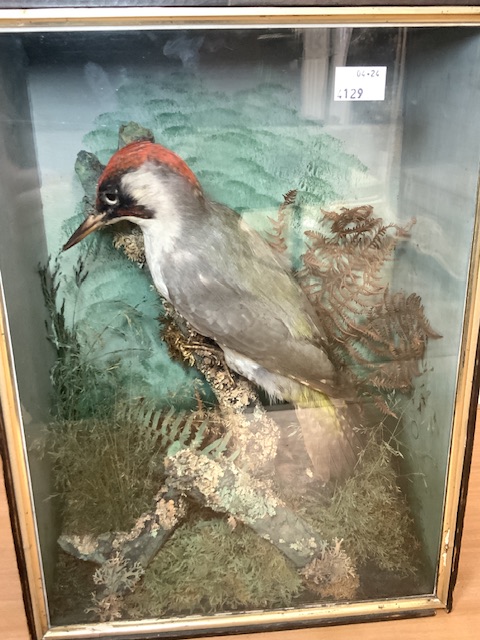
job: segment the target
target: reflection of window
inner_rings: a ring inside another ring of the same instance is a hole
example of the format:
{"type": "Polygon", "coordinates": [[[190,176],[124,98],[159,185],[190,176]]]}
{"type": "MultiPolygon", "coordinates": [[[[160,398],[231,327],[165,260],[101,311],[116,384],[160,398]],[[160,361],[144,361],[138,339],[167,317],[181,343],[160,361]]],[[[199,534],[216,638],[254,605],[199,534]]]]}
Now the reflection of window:
{"type": "MultiPolygon", "coordinates": [[[[336,29],[308,29],[303,32],[304,49],[302,67],[302,113],[305,117],[324,121],[328,119],[332,105],[331,98],[335,67],[346,65],[352,30],[351,28],[338,28],[336,29]]],[[[335,105],[335,116],[342,121],[348,120],[349,104],[335,105]]]]}

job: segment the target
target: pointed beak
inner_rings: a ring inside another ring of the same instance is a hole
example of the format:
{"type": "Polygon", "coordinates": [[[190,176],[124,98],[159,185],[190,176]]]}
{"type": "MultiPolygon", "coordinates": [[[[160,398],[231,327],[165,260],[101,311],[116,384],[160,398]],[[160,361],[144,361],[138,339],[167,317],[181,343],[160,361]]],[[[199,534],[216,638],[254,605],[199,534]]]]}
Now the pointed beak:
{"type": "Polygon", "coordinates": [[[68,250],[94,231],[106,225],[106,213],[98,213],[96,212],[89,215],[76,230],[62,248],[63,251],[68,250]]]}

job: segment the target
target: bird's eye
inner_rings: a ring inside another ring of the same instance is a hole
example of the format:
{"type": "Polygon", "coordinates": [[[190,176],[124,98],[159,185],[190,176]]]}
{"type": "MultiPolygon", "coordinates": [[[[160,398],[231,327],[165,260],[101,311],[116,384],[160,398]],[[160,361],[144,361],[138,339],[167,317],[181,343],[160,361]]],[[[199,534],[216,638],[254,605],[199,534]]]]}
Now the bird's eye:
{"type": "Polygon", "coordinates": [[[106,204],[110,206],[114,206],[118,205],[119,201],[119,199],[118,194],[117,194],[113,192],[107,192],[103,194],[103,200],[106,204]]]}

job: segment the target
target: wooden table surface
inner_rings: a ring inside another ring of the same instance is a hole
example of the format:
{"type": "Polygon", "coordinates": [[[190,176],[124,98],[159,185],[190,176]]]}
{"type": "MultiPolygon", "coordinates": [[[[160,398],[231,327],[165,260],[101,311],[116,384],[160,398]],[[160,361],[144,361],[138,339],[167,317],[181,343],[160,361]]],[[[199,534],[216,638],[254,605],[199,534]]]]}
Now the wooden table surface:
{"type": "MultiPolygon", "coordinates": [[[[285,631],[270,633],[246,634],[235,637],[241,640],[368,640],[477,640],[480,636],[480,435],[478,435],[474,450],[464,533],[460,562],[459,576],[454,595],[454,609],[449,615],[440,610],[435,617],[371,623],[296,631],[285,631]]],[[[0,481],[0,640],[29,640],[17,572],[3,482],[0,481]]]]}

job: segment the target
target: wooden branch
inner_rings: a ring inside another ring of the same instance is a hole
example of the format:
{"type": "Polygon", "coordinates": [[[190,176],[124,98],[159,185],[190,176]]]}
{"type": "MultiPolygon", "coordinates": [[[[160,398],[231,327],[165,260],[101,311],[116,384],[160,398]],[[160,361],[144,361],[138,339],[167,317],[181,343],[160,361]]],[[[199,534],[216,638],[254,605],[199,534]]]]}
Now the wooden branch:
{"type": "Polygon", "coordinates": [[[105,533],[97,536],[87,535],[61,535],[58,541],[61,548],[66,552],[84,561],[89,561],[102,565],[115,555],[120,554],[130,566],[138,563],[145,568],[150,562],[173,532],[186,516],[186,503],[180,492],[172,488],[165,487],[160,490],[155,499],[155,504],[152,511],[145,513],[138,519],[130,532],[105,533]]]}
{"type": "Polygon", "coordinates": [[[174,489],[188,493],[193,499],[217,512],[227,513],[250,527],[257,533],[280,550],[298,567],[303,567],[328,544],[311,526],[284,504],[274,492],[268,483],[253,477],[224,458],[213,459],[193,451],[185,449],[166,459],[165,463],[169,476],[168,485],[174,489]]]}

